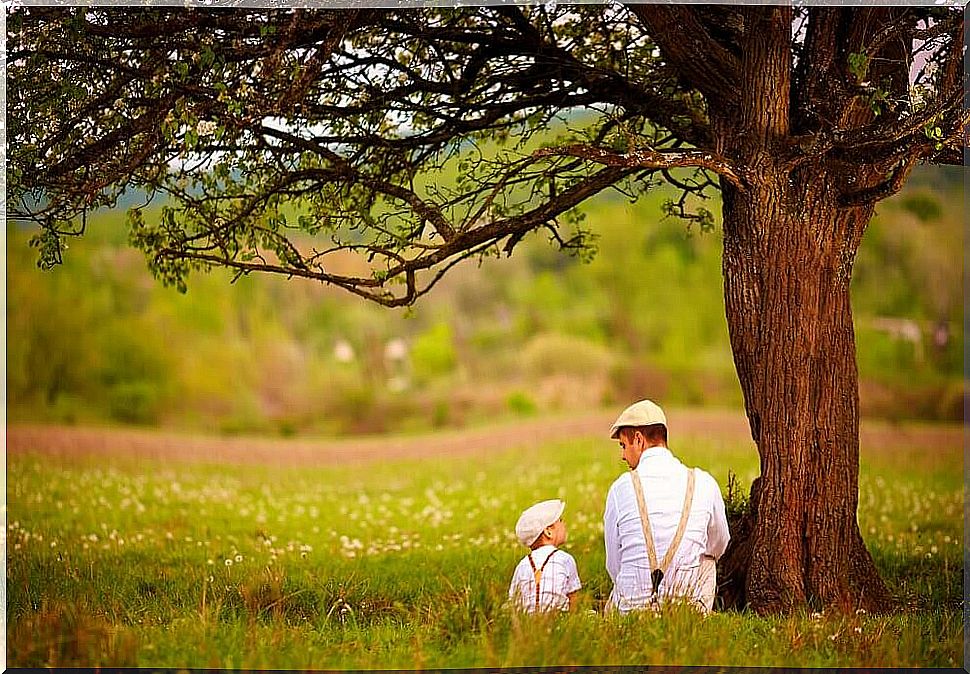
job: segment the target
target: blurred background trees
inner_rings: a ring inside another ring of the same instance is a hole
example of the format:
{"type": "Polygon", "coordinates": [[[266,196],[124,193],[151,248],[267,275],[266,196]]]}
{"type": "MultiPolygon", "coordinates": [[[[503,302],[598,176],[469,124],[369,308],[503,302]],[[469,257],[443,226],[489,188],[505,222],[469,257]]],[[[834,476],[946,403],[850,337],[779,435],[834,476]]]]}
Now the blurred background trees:
{"type": "MultiPolygon", "coordinates": [[[[227,433],[328,434],[421,430],[522,415],[580,412],[650,394],[672,405],[741,406],[725,323],[720,261],[720,230],[704,234],[662,214],[665,195],[658,191],[632,205],[616,194],[604,194],[583,208],[589,224],[595,224],[597,253],[590,262],[560,254],[538,234],[524,240],[519,255],[455,269],[432,294],[410,310],[388,310],[311,282],[242,277],[232,284],[223,270],[198,276],[184,296],[153,281],[140,254],[126,244],[123,210],[98,212],[64,264],[47,273],[37,270],[30,230],[8,224],[8,415],[11,421],[154,424],[227,433]]],[[[921,167],[902,193],[881,205],[860,250],[852,287],[864,416],[961,421],[963,405],[963,190],[961,169],[921,167]]]]}

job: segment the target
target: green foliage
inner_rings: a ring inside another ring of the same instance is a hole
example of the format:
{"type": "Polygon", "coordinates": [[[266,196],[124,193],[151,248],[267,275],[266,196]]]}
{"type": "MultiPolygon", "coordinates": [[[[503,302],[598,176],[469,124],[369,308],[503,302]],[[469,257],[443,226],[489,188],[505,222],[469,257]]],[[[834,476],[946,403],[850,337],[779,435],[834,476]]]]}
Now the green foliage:
{"type": "Polygon", "coordinates": [[[159,392],[157,388],[152,382],[140,381],[130,381],[119,383],[111,387],[108,394],[108,409],[111,419],[125,423],[146,424],[158,422],[159,392]]]}
{"type": "Polygon", "coordinates": [[[962,186],[935,171],[922,178],[917,174],[914,186],[884,206],[871,223],[856,261],[852,289],[855,306],[858,367],[863,384],[863,411],[886,416],[911,418],[915,416],[956,420],[963,414],[951,401],[961,385],[963,369],[963,300],[962,287],[963,213],[962,186]],[[889,328],[895,323],[896,334],[889,328]]]}
{"type": "Polygon", "coordinates": [[[452,329],[449,323],[440,322],[435,324],[415,338],[412,348],[411,353],[415,377],[419,381],[427,381],[450,374],[455,368],[457,364],[457,353],[455,349],[452,329]]]}
{"type": "Polygon", "coordinates": [[[744,516],[749,514],[749,493],[745,485],[742,485],[738,477],[733,471],[729,471],[723,494],[726,515],[729,523],[732,527],[744,516]]]}
{"type": "Polygon", "coordinates": [[[944,133],[943,129],[940,125],[942,122],[940,115],[935,115],[928,123],[923,126],[923,131],[925,136],[932,141],[935,141],[934,148],[938,151],[943,148],[944,133]]]}
{"type": "Polygon", "coordinates": [[[870,62],[870,57],[864,53],[850,53],[848,57],[848,62],[849,72],[854,75],[858,83],[865,81],[867,76],[870,62]]]}
{"type": "Polygon", "coordinates": [[[540,333],[528,341],[524,346],[521,356],[523,367],[525,371],[537,376],[560,374],[572,375],[587,380],[609,370],[612,364],[613,356],[605,346],[587,339],[556,333],[540,333]]]}
{"type": "Polygon", "coordinates": [[[530,416],[535,414],[538,408],[535,402],[528,393],[521,391],[515,391],[509,395],[506,402],[509,409],[517,416],[530,416]]]}
{"type": "Polygon", "coordinates": [[[149,423],[157,420],[158,406],[169,388],[168,369],[171,355],[155,330],[143,304],[139,306],[135,290],[123,283],[124,270],[110,268],[110,258],[103,269],[92,268],[97,262],[80,260],[41,277],[31,268],[23,246],[25,237],[16,231],[7,231],[12,250],[8,260],[8,275],[10,279],[9,355],[10,369],[9,388],[14,417],[25,409],[46,410],[51,419],[72,422],[100,412],[111,418],[128,422],[149,423]]]}
{"type": "Polygon", "coordinates": [[[938,198],[932,194],[921,192],[913,192],[901,197],[900,204],[902,208],[916,216],[920,222],[924,223],[939,219],[942,214],[942,209],[938,198]]]}

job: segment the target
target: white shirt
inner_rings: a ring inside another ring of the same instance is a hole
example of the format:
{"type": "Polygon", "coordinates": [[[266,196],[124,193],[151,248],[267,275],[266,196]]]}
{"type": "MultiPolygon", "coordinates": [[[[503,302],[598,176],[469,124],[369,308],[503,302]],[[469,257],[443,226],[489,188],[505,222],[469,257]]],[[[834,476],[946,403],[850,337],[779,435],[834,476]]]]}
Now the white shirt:
{"type": "MultiPolygon", "coordinates": [[[[568,610],[569,606],[568,595],[580,589],[581,585],[575,561],[570,554],[551,545],[544,545],[530,552],[537,569],[543,567],[540,583],[539,610],[568,610]]],[[[531,613],[536,610],[535,591],[535,576],[527,554],[515,568],[509,590],[509,598],[516,607],[531,613]]]]}
{"type": "MultiPolygon", "coordinates": [[[[606,551],[606,567],[614,585],[608,604],[623,612],[648,606],[652,595],[651,571],[640,519],[637,501],[630,473],[618,477],[608,492],[604,514],[604,532],[606,551]]],[[[712,476],[703,470],[695,469],[695,488],[691,510],[682,540],[660,585],[660,598],[667,596],[683,596],[700,601],[702,597],[698,572],[702,556],[721,557],[730,539],[720,488],[712,476]]],[[[641,479],[658,562],[660,564],[677,530],[685,500],[688,470],[667,448],[657,446],[644,450],[634,474],[641,479]]]]}

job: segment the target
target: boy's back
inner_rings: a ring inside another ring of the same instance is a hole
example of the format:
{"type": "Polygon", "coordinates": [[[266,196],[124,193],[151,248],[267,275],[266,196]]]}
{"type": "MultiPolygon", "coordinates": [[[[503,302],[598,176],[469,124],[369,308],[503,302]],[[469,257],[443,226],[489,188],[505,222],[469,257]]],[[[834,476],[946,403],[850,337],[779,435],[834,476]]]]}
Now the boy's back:
{"type": "Polygon", "coordinates": [[[555,610],[567,610],[571,607],[569,595],[581,588],[576,562],[570,554],[551,545],[544,545],[533,550],[520,560],[514,571],[509,590],[509,598],[517,608],[529,612],[555,610]],[[539,578],[539,593],[536,592],[536,570],[540,571],[539,578]]]}

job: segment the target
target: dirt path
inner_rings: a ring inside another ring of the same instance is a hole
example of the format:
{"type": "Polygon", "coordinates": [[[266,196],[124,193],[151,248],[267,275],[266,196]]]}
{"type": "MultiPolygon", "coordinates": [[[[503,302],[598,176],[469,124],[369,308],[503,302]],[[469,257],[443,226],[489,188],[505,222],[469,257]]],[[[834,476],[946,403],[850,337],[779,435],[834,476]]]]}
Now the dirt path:
{"type": "MultiPolygon", "coordinates": [[[[603,442],[605,448],[611,441],[605,436],[617,412],[609,411],[569,417],[533,419],[493,426],[441,432],[417,436],[372,437],[345,439],[288,439],[208,436],[160,430],[18,425],[8,426],[6,436],[7,456],[32,453],[67,459],[99,456],[110,460],[117,459],[271,465],[284,467],[362,463],[382,458],[389,459],[471,455],[573,438],[587,438],[603,442]]],[[[863,424],[861,436],[862,448],[891,451],[916,445],[954,450],[963,445],[963,429],[959,426],[890,425],[873,422],[863,424]]],[[[751,442],[744,413],[732,410],[670,409],[667,422],[678,435],[704,437],[732,442],[751,442]]]]}

